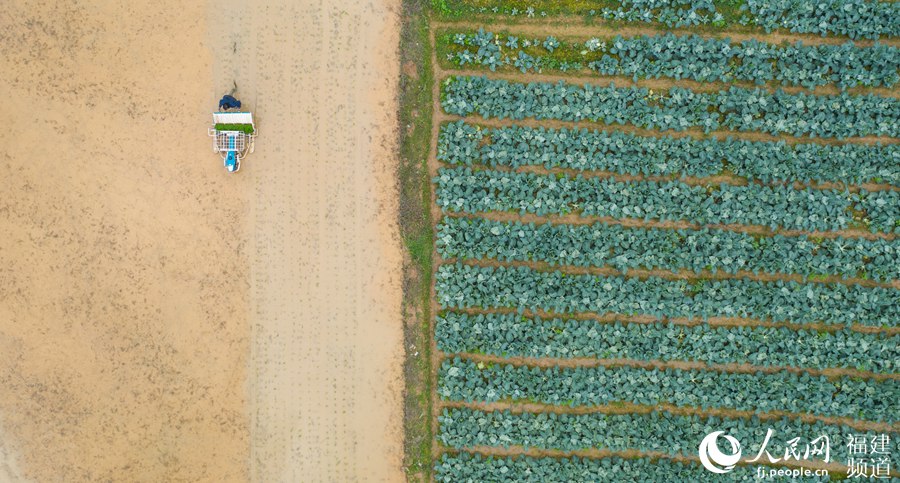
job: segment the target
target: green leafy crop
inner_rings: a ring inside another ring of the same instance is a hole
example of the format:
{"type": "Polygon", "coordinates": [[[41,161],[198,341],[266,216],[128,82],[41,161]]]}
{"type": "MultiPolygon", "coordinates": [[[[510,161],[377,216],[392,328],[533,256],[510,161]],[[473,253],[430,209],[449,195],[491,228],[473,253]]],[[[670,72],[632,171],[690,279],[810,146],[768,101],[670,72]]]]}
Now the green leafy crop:
{"type": "Polygon", "coordinates": [[[604,171],[633,175],[660,175],[705,177],[723,174],[726,170],[734,175],[765,182],[840,182],[854,184],[872,182],[900,185],[900,145],[828,144],[787,144],[783,142],[757,142],[735,139],[707,139],[642,136],[616,131],[601,131],[584,129],[555,129],[512,126],[485,128],[459,121],[441,125],[438,146],[438,159],[454,165],[481,164],[491,166],[515,167],[540,165],[549,168],[604,171]]]}
{"type": "Polygon", "coordinates": [[[437,228],[437,249],[443,258],[478,259],[486,258],[504,261],[534,261],[563,265],[604,267],[611,266],[625,273],[632,269],[662,269],[676,272],[687,270],[699,273],[705,271],[735,273],[739,271],[775,274],[800,274],[811,278],[829,274],[854,279],[864,272],[868,278],[884,282],[900,280],[900,241],[883,239],[841,238],[813,239],[807,236],[753,236],[745,233],[713,229],[685,230],[625,227],[620,225],[597,223],[592,225],[540,224],[494,221],[472,217],[445,217],[437,228]]]}
{"type": "Polygon", "coordinates": [[[835,380],[803,373],[734,373],[700,370],[648,369],[625,366],[611,367],[544,368],[509,365],[480,366],[475,362],[458,358],[445,360],[440,369],[438,393],[446,400],[473,402],[479,401],[490,402],[502,400],[531,401],[554,405],[583,406],[599,406],[619,401],[651,406],[666,403],[677,406],[707,409],[717,408],[764,412],[777,411],[863,419],[875,421],[896,421],[900,415],[900,407],[894,403],[900,395],[900,382],[893,380],[879,381],[845,377],[835,380]],[[876,393],[882,397],[868,397],[876,393]]]}
{"type": "Polygon", "coordinates": [[[761,89],[746,89],[734,87],[716,92],[698,92],[673,86],[668,92],[653,94],[646,88],[584,85],[577,86],[560,81],[556,84],[535,82],[526,84],[498,79],[460,76],[452,78],[442,86],[442,107],[447,113],[466,116],[476,113],[486,118],[582,120],[611,124],[632,125],[650,129],[682,131],[689,128],[698,128],[708,132],[720,129],[740,131],[756,131],[776,135],[784,134],[841,139],[856,136],[900,136],[900,104],[895,99],[869,95],[841,95],[821,96],[802,93],[790,94],[781,91],[771,92],[761,89]]]}
{"type": "Polygon", "coordinates": [[[819,369],[840,368],[866,370],[882,373],[895,373],[900,363],[900,335],[888,335],[884,333],[863,333],[845,329],[834,332],[821,332],[780,327],[711,326],[706,324],[691,326],[659,323],[597,322],[590,320],[528,318],[515,314],[470,314],[449,312],[437,316],[435,324],[435,337],[439,349],[446,353],[469,353],[488,354],[502,357],[557,358],[597,358],[645,361],[695,361],[710,364],[749,364],[759,366],[799,367],[819,369]],[[878,357],[860,357],[860,354],[878,354],[878,357]]]}
{"type": "Polygon", "coordinates": [[[706,280],[701,285],[685,280],[670,280],[654,277],[643,279],[627,277],[582,275],[565,275],[560,272],[542,272],[523,267],[478,267],[456,264],[440,266],[436,274],[436,289],[438,301],[444,308],[502,308],[542,310],[562,314],[585,312],[652,315],[658,317],[681,317],[693,319],[707,319],[711,317],[737,317],[797,323],[857,324],[876,327],[897,327],[900,322],[900,291],[886,288],[868,288],[855,285],[787,282],[783,281],[764,282],[746,279],[706,280]]]}

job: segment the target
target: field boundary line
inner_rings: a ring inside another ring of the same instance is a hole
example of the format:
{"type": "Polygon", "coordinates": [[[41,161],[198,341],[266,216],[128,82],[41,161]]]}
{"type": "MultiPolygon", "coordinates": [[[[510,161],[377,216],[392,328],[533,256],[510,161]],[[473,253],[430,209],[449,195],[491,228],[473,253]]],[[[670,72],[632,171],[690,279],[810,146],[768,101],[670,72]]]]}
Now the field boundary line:
{"type": "Polygon", "coordinates": [[[428,6],[425,0],[401,0],[400,67],[400,108],[396,130],[400,138],[399,155],[400,164],[397,171],[400,205],[398,220],[404,244],[403,309],[405,356],[404,367],[405,384],[404,399],[404,469],[407,481],[414,483],[426,483],[432,481],[434,436],[432,431],[433,393],[430,322],[432,271],[433,230],[430,207],[431,178],[426,165],[432,126],[432,95],[433,84],[428,36],[428,6]]]}
{"type": "MultiPolygon", "coordinates": [[[[430,314],[427,323],[431,357],[431,394],[432,410],[431,414],[432,440],[432,468],[440,455],[441,447],[437,437],[439,429],[439,420],[441,399],[437,391],[439,380],[439,370],[443,357],[437,346],[435,334],[435,319],[440,310],[436,289],[436,275],[442,260],[437,250],[436,238],[437,234],[437,224],[441,218],[442,212],[437,203],[437,190],[431,181],[437,176],[440,165],[437,159],[437,148],[443,111],[440,100],[441,82],[440,69],[437,63],[436,45],[434,23],[436,19],[432,11],[428,17],[428,41],[430,45],[430,50],[432,77],[432,109],[430,145],[426,163],[429,176],[430,190],[430,205],[432,238],[433,242],[431,247],[432,269],[429,291],[430,303],[430,314]]],[[[431,480],[435,482],[433,470],[431,471],[431,480]]]]}

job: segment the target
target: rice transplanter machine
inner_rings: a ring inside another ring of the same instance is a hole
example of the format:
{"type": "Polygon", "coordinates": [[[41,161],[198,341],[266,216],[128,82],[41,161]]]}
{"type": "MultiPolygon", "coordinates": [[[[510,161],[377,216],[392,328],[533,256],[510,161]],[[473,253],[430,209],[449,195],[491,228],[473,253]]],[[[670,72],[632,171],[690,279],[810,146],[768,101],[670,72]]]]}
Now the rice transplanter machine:
{"type": "Polygon", "coordinates": [[[258,133],[254,123],[252,113],[239,111],[242,102],[229,95],[225,95],[219,103],[219,111],[213,113],[213,127],[208,129],[209,136],[213,138],[213,151],[218,153],[222,156],[226,170],[230,173],[237,172],[244,157],[249,153],[253,153],[255,140],[258,133]],[[234,112],[229,112],[229,109],[239,109],[234,112]]]}

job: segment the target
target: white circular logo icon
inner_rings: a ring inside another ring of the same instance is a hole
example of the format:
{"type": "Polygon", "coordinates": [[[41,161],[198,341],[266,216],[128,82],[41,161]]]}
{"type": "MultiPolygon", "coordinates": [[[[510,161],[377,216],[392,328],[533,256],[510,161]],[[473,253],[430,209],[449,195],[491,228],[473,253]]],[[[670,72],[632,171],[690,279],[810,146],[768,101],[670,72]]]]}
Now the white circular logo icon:
{"type": "Polygon", "coordinates": [[[739,441],[735,438],[729,435],[722,436],[731,444],[731,454],[725,454],[719,450],[717,443],[717,438],[725,432],[723,431],[717,431],[707,435],[701,442],[699,448],[699,457],[704,467],[709,471],[720,474],[724,474],[733,470],[735,465],[741,458],[741,447],[739,441]]]}

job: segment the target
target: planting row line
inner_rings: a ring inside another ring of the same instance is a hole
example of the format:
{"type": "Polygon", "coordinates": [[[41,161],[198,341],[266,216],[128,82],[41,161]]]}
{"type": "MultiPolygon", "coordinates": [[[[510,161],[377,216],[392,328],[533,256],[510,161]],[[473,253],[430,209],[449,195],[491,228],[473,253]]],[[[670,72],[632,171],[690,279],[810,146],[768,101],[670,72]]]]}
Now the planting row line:
{"type": "Polygon", "coordinates": [[[852,324],[879,327],[897,327],[900,322],[900,291],[886,288],[865,288],[857,285],[829,284],[804,284],[783,281],[763,282],[744,279],[684,281],[649,277],[645,279],[586,275],[567,275],[560,272],[542,272],[523,267],[479,267],[458,264],[441,265],[437,270],[435,285],[438,301],[443,308],[504,308],[540,310],[562,314],[585,312],[679,318],[736,317],[803,324],[813,323],[852,324]]]}
{"type": "Polygon", "coordinates": [[[438,49],[447,52],[447,59],[458,66],[474,65],[486,67],[494,71],[498,68],[514,67],[524,72],[541,72],[545,69],[563,71],[588,69],[603,76],[627,76],[635,79],[657,78],[688,79],[700,82],[753,82],[761,86],[776,80],[785,86],[802,86],[809,89],[834,83],[840,88],[894,86],[900,79],[900,49],[876,43],[873,47],[856,47],[851,41],[841,45],[804,45],[799,42],[793,45],[779,46],[752,39],[735,44],[728,39],[706,38],[695,35],[677,35],[669,33],[650,36],[599,38],[571,42],[550,36],[542,40],[524,38],[520,35],[496,34],[481,29],[477,32],[469,31],[444,34],[438,38],[438,49]]]}
{"type": "Polygon", "coordinates": [[[604,323],[588,320],[530,318],[516,314],[469,314],[450,312],[437,315],[435,323],[435,337],[438,349],[446,353],[477,353],[503,357],[624,359],[643,361],[695,361],[710,364],[743,364],[821,369],[844,368],[890,374],[900,370],[900,335],[861,333],[845,329],[837,332],[800,331],[782,327],[712,327],[708,325],[690,326],[668,324],[604,323]]]}
{"type": "Polygon", "coordinates": [[[900,191],[884,191],[852,193],[838,190],[798,189],[782,185],[776,186],[716,184],[704,186],[689,185],[682,182],[618,181],[614,178],[604,178],[482,170],[456,168],[439,170],[439,175],[434,179],[438,206],[447,211],[473,213],[496,211],[515,211],[540,215],[577,213],[586,216],[672,221],[682,220],[700,224],[737,224],[767,226],[774,230],[781,228],[808,231],[844,230],[851,227],[854,221],[876,232],[900,233],[900,191]]]}
{"type": "Polygon", "coordinates": [[[746,89],[734,87],[716,92],[697,92],[674,86],[665,93],[655,94],[646,88],[585,85],[579,86],[563,83],[523,83],[483,77],[455,76],[442,81],[441,104],[446,113],[464,116],[477,113],[485,118],[518,119],[526,118],[602,122],[609,124],[630,124],[651,129],[684,131],[689,128],[700,128],[707,132],[722,129],[741,131],[759,131],[775,135],[788,134],[799,136],[844,138],[855,136],[900,136],[900,103],[895,99],[869,95],[849,95],[819,96],[802,93],[790,94],[781,91],[771,92],[761,89],[746,89]]]}
{"type": "Polygon", "coordinates": [[[900,416],[900,407],[894,403],[900,395],[900,381],[890,379],[882,381],[845,377],[833,379],[801,373],[733,373],[701,370],[649,369],[626,366],[611,368],[607,367],[545,368],[481,363],[457,358],[444,360],[439,370],[438,393],[443,399],[470,403],[504,401],[529,402],[576,407],[608,405],[623,402],[652,406],[669,403],[675,406],[760,412],[781,411],[876,421],[895,422],[900,416]]]}
{"type": "Polygon", "coordinates": [[[495,14],[524,17],[555,15],[577,15],[617,22],[659,23],[669,27],[711,26],[718,28],[740,26],[757,26],[768,32],[778,29],[786,29],[796,33],[808,33],[826,36],[836,35],[859,39],[900,36],[900,6],[897,2],[869,0],[822,0],[814,2],[807,0],[747,0],[740,2],[741,8],[736,10],[734,0],[625,0],[599,3],[552,0],[530,0],[524,8],[521,3],[505,0],[432,0],[438,11],[446,15],[461,17],[473,14],[495,14]]]}
{"type": "Polygon", "coordinates": [[[807,236],[786,237],[781,235],[758,237],[739,232],[713,229],[685,230],[650,228],[633,228],[599,222],[591,225],[542,224],[494,221],[481,218],[445,217],[437,226],[436,247],[443,259],[494,259],[506,262],[544,262],[554,265],[569,265],[585,267],[613,267],[625,273],[631,269],[682,271],[687,270],[697,273],[722,271],[733,274],[743,271],[784,275],[797,274],[809,277],[828,275],[876,280],[882,282],[900,280],[900,240],[841,238],[818,239],[807,236]]]}
{"type": "MultiPolygon", "coordinates": [[[[685,463],[663,458],[658,459],[642,458],[628,459],[617,457],[593,459],[575,457],[565,458],[518,456],[514,457],[486,457],[476,454],[461,452],[456,454],[444,454],[434,464],[435,481],[443,483],[475,482],[494,483],[507,483],[512,481],[526,483],[605,482],[633,482],[637,480],[648,483],[669,483],[675,481],[707,481],[711,473],[698,463],[685,463]]],[[[759,482],[755,467],[738,466],[728,474],[728,481],[747,482],[759,482]]],[[[806,476],[802,481],[830,481],[828,476],[806,476]]]]}
{"type": "Polygon", "coordinates": [[[874,183],[900,184],[900,144],[880,145],[848,144],[837,145],[807,144],[789,145],[783,142],[759,142],[731,139],[708,139],[641,136],[623,132],[580,129],[553,129],[513,126],[486,128],[458,121],[443,124],[440,129],[437,152],[439,161],[457,165],[477,164],[512,167],[530,166],[601,171],[631,175],[707,177],[729,173],[752,180],[767,182],[841,182],[849,184],[874,183]]]}
{"type": "MultiPolygon", "coordinates": [[[[678,456],[692,457],[697,455],[697,447],[706,435],[715,431],[722,431],[740,441],[749,459],[758,451],[769,429],[774,431],[766,450],[775,458],[782,460],[792,450],[788,440],[800,437],[799,448],[803,449],[808,443],[820,439],[809,446],[824,450],[811,460],[823,461],[826,438],[829,446],[829,457],[835,461],[846,461],[849,456],[850,435],[865,437],[867,443],[879,437],[879,433],[859,431],[843,425],[816,422],[806,423],[796,419],[785,418],[763,421],[755,417],[749,419],[738,418],[701,417],[694,415],[677,415],[662,411],[645,414],[611,414],[597,413],[579,414],[488,412],[466,408],[445,409],[438,419],[440,424],[438,439],[445,445],[459,450],[481,446],[519,447],[569,451],[600,449],[615,451],[636,450],[678,456]]],[[[900,450],[899,434],[890,434],[886,450],[900,450]]],[[[771,462],[763,455],[762,464],[771,462]]]]}

